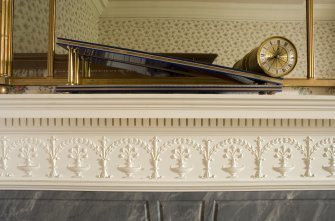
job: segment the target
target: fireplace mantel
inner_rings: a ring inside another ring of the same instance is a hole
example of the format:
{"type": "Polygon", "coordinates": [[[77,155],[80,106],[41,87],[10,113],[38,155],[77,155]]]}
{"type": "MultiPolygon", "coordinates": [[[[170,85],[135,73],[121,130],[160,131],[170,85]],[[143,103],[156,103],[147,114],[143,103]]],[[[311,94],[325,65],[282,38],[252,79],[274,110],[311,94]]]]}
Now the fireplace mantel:
{"type": "Polygon", "coordinates": [[[180,95],[176,94],[160,95],[156,94],[88,95],[54,94],[56,95],[0,95],[0,189],[127,191],[217,191],[240,190],[335,190],[335,108],[335,97],[327,96],[233,95],[180,95]]]}
{"type": "Polygon", "coordinates": [[[119,95],[91,95],[87,94],[73,95],[10,95],[0,96],[1,106],[0,111],[2,118],[6,117],[51,118],[62,118],[66,117],[81,118],[270,118],[275,119],[288,118],[292,119],[296,118],[305,119],[325,119],[334,118],[335,102],[335,97],[331,96],[285,96],[275,95],[271,96],[251,95],[184,95],[175,94],[167,95],[160,95],[156,94],[140,95],[125,94],[119,95]]]}

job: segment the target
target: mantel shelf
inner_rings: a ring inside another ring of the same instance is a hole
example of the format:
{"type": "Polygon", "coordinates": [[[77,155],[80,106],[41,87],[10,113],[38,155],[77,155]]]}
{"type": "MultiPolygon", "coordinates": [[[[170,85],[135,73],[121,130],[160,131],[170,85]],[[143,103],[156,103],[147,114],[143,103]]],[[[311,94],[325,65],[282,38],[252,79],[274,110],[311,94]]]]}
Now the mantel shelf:
{"type": "Polygon", "coordinates": [[[92,118],[283,118],[290,119],[294,118],[305,119],[335,119],[335,96],[307,96],[257,95],[227,95],[213,94],[209,95],[193,94],[182,95],[180,94],[104,94],[95,95],[83,94],[78,95],[62,94],[55,94],[53,95],[4,95],[0,96],[0,115],[3,117],[28,117],[35,118],[48,117],[59,118],[63,117],[92,118]]]}
{"type": "Polygon", "coordinates": [[[0,171],[0,189],[6,189],[118,191],[213,191],[248,190],[324,190],[335,189],[335,167],[329,163],[335,146],[335,97],[326,96],[237,95],[169,94],[55,94],[51,95],[0,95],[0,151],[3,155],[0,171]]]}

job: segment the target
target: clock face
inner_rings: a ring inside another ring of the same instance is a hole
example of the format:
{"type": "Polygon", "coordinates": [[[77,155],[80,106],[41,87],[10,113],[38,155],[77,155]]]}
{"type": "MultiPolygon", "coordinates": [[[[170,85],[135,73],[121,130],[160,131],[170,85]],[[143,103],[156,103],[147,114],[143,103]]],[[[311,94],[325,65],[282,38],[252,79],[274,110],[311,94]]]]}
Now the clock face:
{"type": "Polygon", "coordinates": [[[293,70],[297,63],[297,51],[295,47],[292,42],[285,38],[281,37],[273,37],[269,39],[262,43],[259,49],[257,56],[258,62],[260,66],[266,74],[275,77],[280,77],[288,74],[293,70]]]}

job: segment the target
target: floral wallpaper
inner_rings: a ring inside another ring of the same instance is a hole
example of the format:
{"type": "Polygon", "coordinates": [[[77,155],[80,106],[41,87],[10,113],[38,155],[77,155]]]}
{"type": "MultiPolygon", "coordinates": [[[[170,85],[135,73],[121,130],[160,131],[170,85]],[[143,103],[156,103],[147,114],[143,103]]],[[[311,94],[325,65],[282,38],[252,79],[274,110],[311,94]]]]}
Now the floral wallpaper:
{"type": "Polygon", "coordinates": [[[318,78],[333,79],[335,78],[335,21],[316,21],[315,24],[315,73],[318,78]]]}
{"type": "Polygon", "coordinates": [[[232,67],[236,61],[240,60],[245,55],[254,48],[258,46],[263,40],[269,37],[279,35],[284,36],[294,42],[298,49],[299,59],[296,69],[288,76],[292,78],[304,78],[307,76],[306,43],[306,27],[304,22],[272,22],[250,21],[235,21],[192,19],[149,19],[105,18],[99,20],[100,38],[100,43],[105,44],[141,50],[151,52],[163,52],[216,53],[220,56],[216,59],[216,64],[232,67]]]}
{"type": "MultiPolygon", "coordinates": [[[[49,0],[35,0],[31,1],[23,0],[14,0],[14,37],[13,41],[14,49],[14,53],[46,53],[48,49],[48,20],[49,0]]],[[[98,21],[99,17],[92,8],[92,4],[88,3],[92,0],[58,0],[57,5],[56,36],[68,38],[79,39],[86,41],[95,42],[98,40],[98,21]]],[[[56,47],[56,52],[63,52],[60,48],[56,47]]]]}
{"type": "Polygon", "coordinates": [[[23,0],[14,0],[14,19],[13,42],[13,47],[14,53],[47,53],[48,49],[48,13],[49,7],[48,0],[35,0],[31,1],[23,0]]]}
{"type": "MultiPolygon", "coordinates": [[[[61,37],[91,42],[98,42],[98,24],[99,16],[95,12],[95,11],[92,7],[92,5],[88,2],[92,0],[57,0],[57,23],[56,36],[61,37]]],[[[59,47],[56,47],[56,53],[66,53],[66,51],[59,47]]]]}

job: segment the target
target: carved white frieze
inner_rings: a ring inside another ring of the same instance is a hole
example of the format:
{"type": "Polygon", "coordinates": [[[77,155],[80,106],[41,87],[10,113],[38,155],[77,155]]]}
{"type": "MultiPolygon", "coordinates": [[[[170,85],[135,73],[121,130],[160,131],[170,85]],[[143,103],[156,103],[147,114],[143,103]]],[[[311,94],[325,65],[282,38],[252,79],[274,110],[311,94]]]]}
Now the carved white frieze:
{"type": "Polygon", "coordinates": [[[177,180],[209,183],[218,181],[227,182],[233,178],[235,182],[257,179],[259,183],[279,180],[291,180],[300,181],[315,177],[333,179],[335,172],[335,138],[303,136],[289,137],[250,137],[246,138],[238,137],[206,136],[205,138],[192,136],[186,138],[178,137],[174,138],[162,136],[154,136],[124,137],[109,135],[102,136],[90,135],[85,138],[79,136],[70,138],[62,135],[51,135],[21,138],[15,134],[0,137],[0,166],[2,179],[19,179],[23,176],[42,181],[57,178],[57,182],[76,180],[87,180],[99,183],[107,178],[112,182],[126,180],[132,178],[155,183],[177,180]],[[122,171],[123,176],[114,171],[122,171]]]}
{"type": "Polygon", "coordinates": [[[52,136],[48,141],[48,145],[45,146],[45,149],[49,156],[48,160],[50,164],[50,170],[49,174],[47,174],[48,177],[53,178],[57,178],[61,177],[61,173],[60,175],[57,170],[58,169],[57,165],[57,161],[60,160],[59,154],[63,149],[64,147],[61,145],[56,145],[56,141],[58,141],[58,139],[54,136],[52,136]]]}
{"type": "Polygon", "coordinates": [[[88,156],[88,151],[87,147],[89,147],[93,149],[95,148],[95,144],[89,139],[83,138],[71,138],[64,141],[60,144],[60,148],[69,147],[70,147],[69,151],[69,158],[73,159],[73,163],[69,164],[68,164],[67,168],[75,174],[72,178],[82,178],[83,176],[83,172],[84,172],[90,169],[90,164],[85,164],[84,161],[88,156]]]}
{"type": "Polygon", "coordinates": [[[158,179],[163,178],[159,173],[159,169],[158,164],[162,159],[161,160],[161,155],[165,150],[163,146],[159,144],[163,141],[157,137],[154,137],[151,141],[150,139],[151,145],[148,145],[148,148],[146,148],[147,152],[150,156],[150,162],[152,166],[152,174],[147,178],[154,179],[158,179]]]}
{"type": "Polygon", "coordinates": [[[330,173],[330,177],[333,177],[334,176],[335,168],[335,146],[333,143],[333,145],[327,148],[325,148],[324,152],[324,157],[327,157],[329,161],[329,165],[327,166],[323,166],[323,169],[329,172],[330,173]]]}
{"type": "MultiPolygon", "coordinates": [[[[90,175],[95,172],[95,178],[114,178],[109,171],[116,169],[120,170],[128,178],[143,170],[148,180],[157,179],[171,178],[171,174],[166,174],[166,168],[173,172],[178,174],[178,178],[186,178],[190,172],[199,179],[221,179],[225,177],[222,173],[215,175],[211,171],[218,171],[222,169],[232,177],[238,178],[238,174],[243,173],[246,168],[252,168],[252,162],[256,164],[255,173],[251,178],[262,178],[270,174],[264,174],[263,167],[270,168],[282,177],[290,177],[290,172],[294,170],[300,170],[304,177],[312,177],[317,175],[311,172],[313,161],[323,162],[320,168],[315,168],[321,177],[320,170],[325,171],[334,176],[335,152],[335,138],[324,138],[317,140],[309,136],[299,138],[281,137],[269,139],[258,137],[252,142],[252,137],[247,140],[236,137],[224,138],[216,137],[212,139],[170,138],[159,137],[123,138],[108,136],[84,138],[78,137],[69,138],[52,135],[44,138],[40,137],[18,138],[11,136],[0,136],[0,162],[1,176],[10,176],[10,170],[15,171],[13,164],[16,159],[22,160],[16,164],[19,171],[23,171],[25,176],[32,176],[36,173],[40,176],[38,169],[41,169],[41,165],[47,165],[49,170],[47,178],[65,178],[60,173],[65,168],[74,173],[76,177],[85,177],[82,175],[93,167],[98,169],[88,173],[90,175]],[[215,160],[217,155],[222,156],[225,160],[223,164],[215,160]],[[304,167],[295,167],[300,164],[296,161],[293,165],[293,155],[295,160],[299,160],[304,167]],[[123,163],[116,165],[117,159],[121,159],[123,163]],[[164,175],[160,170],[159,165],[164,169],[164,175]],[[265,156],[270,150],[274,154],[265,156]],[[250,155],[243,155],[246,150],[250,155]],[[65,157],[66,152],[71,162],[65,157]],[[170,155],[164,154],[169,150],[170,155]]],[[[17,172],[12,176],[19,176],[18,170],[17,172]]]]}
{"type": "Polygon", "coordinates": [[[238,160],[242,158],[243,154],[241,149],[233,145],[228,148],[224,149],[224,153],[223,157],[227,159],[228,159],[228,166],[223,167],[222,169],[230,174],[229,178],[236,178],[238,173],[242,171],[244,168],[244,166],[238,164],[238,160]]]}
{"type": "Polygon", "coordinates": [[[284,145],[277,148],[276,147],[275,152],[274,157],[279,160],[279,166],[273,167],[273,171],[274,170],[280,173],[281,176],[279,177],[286,177],[286,174],[295,168],[293,167],[295,166],[290,166],[288,163],[289,159],[291,159],[292,150],[289,148],[285,148],[285,146],[284,145]]]}
{"type": "Polygon", "coordinates": [[[93,146],[96,153],[99,157],[100,169],[101,171],[97,178],[109,178],[114,177],[108,173],[108,168],[107,164],[110,160],[110,156],[111,152],[113,152],[115,148],[111,145],[107,145],[108,141],[109,143],[109,138],[108,140],[104,135],[100,141],[100,145],[93,146]]]}
{"type": "Polygon", "coordinates": [[[263,161],[265,161],[264,154],[266,152],[270,149],[269,148],[268,146],[263,144],[265,141],[262,137],[259,137],[255,140],[256,144],[257,145],[253,146],[249,144],[245,144],[246,149],[250,151],[254,157],[254,162],[256,166],[255,169],[256,170],[255,174],[250,177],[254,178],[264,178],[267,176],[263,174],[263,161]]]}
{"type": "Polygon", "coordinates": [[[117,141],[112,144],[115,148],[121,147],[119,157],[124,160],[124,164],[118,165],[118,169],[122,172],[126,174],[125,178],[129,178],[133,177],[133,175],[141,170],[142,170],[142,168],[141,164],[133,162],[139,157],[138,148],[138,147],[145,148],[149,145],[145,142],[139,139],[135,138],[130,138],[128,139],[122,139],[117,141]]]}
{"type": "Polygon", "coordinates": [[[0,145],[1,150],[0,163],[0,167],[1,171],[0,175],[1,177],[4,176],[8,177],[12,176],[12,174],[8,172],[8,165],[7,163],[9,159],[10,161],[9,152],[11,152],[13,150],[13,146],[8,146],[7,143],[9,140],[4,136],[2,137],[0,137],[0,145]]]}
{"type": "Polygon", "coordinates": [[[190,150],[190,149],[181,145],[179,146],[173,150],[172,149],[172,153],[171,158],[176,160],[176,164],[175,166],[171,166],[171,170],[179,175],[178,179],[179,178],[183,179],[187,173],[191,172],[193,169],[192,167],[187,165],[187,160],[191,157],[190,150]]]}
{"type": "Polygon", "coordinates": [[[222,169],[226,172],[230,174],[229,178],[236,178],[238,173],[244,170],[244,166],[238,164],[238,159],[242,158],[243,154],[242,153],[242,148],[249,150],[250,150],[251,146],[248,142],[242,139],[236,138],[228,138],[223,141],[219,142],[215,147],[216,150],[220,148],[224,148],[226,147],[228,148],[224,149],[224,153],[223,157],[227,159],[228,159],[228,166],[224,166],[222,169]]]}
{"type": "Polygon", "coordinates": [[[328,158],[329,164],[325,166],[325,164],[322,168],[331,174],[330,175],[329,177],[334,177],[335,169],[335,138],[327,138],[322,140],[321,140],[317,143],[315,145],[316,148],[319,148],[324,147],[324,152],[323,157],[328,158]]]}
{"type": "Polygon", "coordinates": [[[204,175],[199,177],[205,179],[215,178],[216,176],[217,175],[211,174],[211,162],[215,161],[214,160],[214,154],[222,147],[218,145],[214,146],[212,146],[212,140],[208,140],[208,139],[203,141],[204,145],[202,146],[201,147],[200,152],[202,153],[203,157],[204,171],[204,175]]]}
{"type": "Polygon", "coordinates": [[[80,147],[82,146],[78,145],[72,148],[71,148],[69,156],[70,157],[74,160],[74,163],[68,165],[68,169],[75,173],[75,176],[72,177],[79,178],[83,178],[82,173],[90,168],[90,165],[84,165],[82,161],[86,158],[88,158],[87,150],[86,148],[82,148],[80,147]]]}
{"type": "Polygon", "coordinates": [[[175,178],[179,178],[181,179],[185,178],[187,173],[191,172],[193,170],[193,166],[188,166],[187,160],[191,158],[191,149],[189,148],[192,148],[200,152],[201,152],[201,145],[194,140],[187,138],[176,138],[171,140],[164,144],[165,148],[175,148],[170,152],[172,152],[171,159],[172,159],[176,160],[176,164],[170,167],[170,170],[178,174],[179,176],[175,178]]]}
{"type": "Polygon", "coordinates": [[[42,149],[47,145],[39,139],[35,138],[23,138],[16,141],[12,144],[15,148],[19,149],[19,153],[18,156],[23,159],[23,163],[17,166],[20,170],[25,172],[25,177],[32,177],[33,175],[33,171],[39,169],[40,165],[33,162],[34,158],[38,158],[38,148],[42,149]]]}
{"type": "Polygon", "coordinates": [[[312,144],[313,140],[309,135],[305,140],[304,138],[305,145],[297,145],[298,150],[303,154],[303,160],[305,164],[305,173],[300,176],[305,177],[313,177],[316,175],[311,172],[312,165],[311,167],[312,160],[314,160],[313,155],[318,149],[318,146],[316,145],[313,146],[312,144]]]}
{"type": "Polygon", "coordinates": [[[289,138],[277,138],[272,140],[266,144],[267,148],[275,148],[274,151],[275,152],[274,157],[275,158],[279,160],[279,166],[275,166],[274,165],[273,170],[279,173],[281,178],[286,177],[287,173],[294,169],[294,166],[292,166],[288,164],[288,160],[291,159],[292,155],[292,151],[290,147],[296,148],[301,151],[302,147],[295,139],[289,138]]]}

